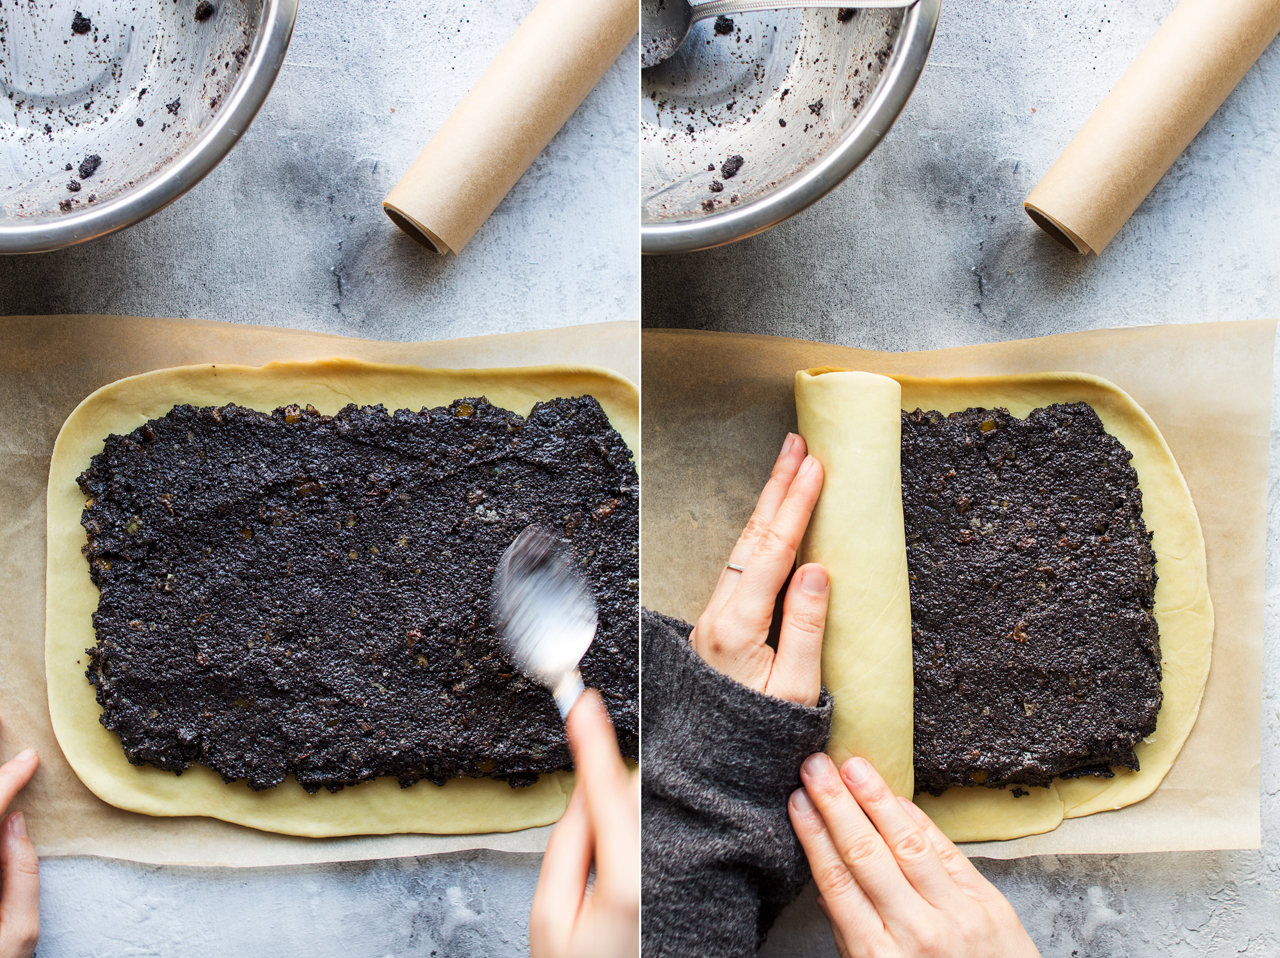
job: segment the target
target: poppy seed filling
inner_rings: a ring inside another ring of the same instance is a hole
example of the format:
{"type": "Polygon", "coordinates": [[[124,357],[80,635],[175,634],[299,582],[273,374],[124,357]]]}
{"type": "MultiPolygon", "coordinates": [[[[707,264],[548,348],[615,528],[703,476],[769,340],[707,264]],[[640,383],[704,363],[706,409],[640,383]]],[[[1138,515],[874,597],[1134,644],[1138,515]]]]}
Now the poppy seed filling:
{"type": "Polygon", "coordinates": [[[914,759],[917,790],[938,794],[951,786],[1048,786],[1054,777],[1111,776],[1113,767],[1139,769],[1134,745],[1154,731],[1162,696],[1159,639],[1154,615],[1155,557],[1142,516],[1142,498],[1129,453],[1085,402],[1037,408],[1021,421],[1002,409],[973,409],[948,415],[917,410],[902,416],[902,481],[911,601],[914,687],[914,759]]]}
{"type": "Polygon", "coordinates": [[[540,403],[525,418],[478,398],[418,412],[349,405],[332,417],[292,405],[268,414],[236,406],[199,409],[184,405],[124,436],[112,435],[78,481],[86,495],[84,552],[100,596],[87,677],[96,689],[103,725],[117,734],[130,762],[180,773],[194,763],[207,765],[229,782],[245,778],[253,790],[275,787],[291,774],[310,793],[392,775],[403,786],[464,776],[504,779],[514,787],[572,765],[562,722],[551,694],[513,668],[489,622],[489,596],[494,567],[505,548],[528,524],[537,523],[566,538],[598,605],[597,635],[580,666],[585,683],[601,691],[625,756],[638,755],[638,478],[631,452],[594,398],[581,397],[540,403]]]}

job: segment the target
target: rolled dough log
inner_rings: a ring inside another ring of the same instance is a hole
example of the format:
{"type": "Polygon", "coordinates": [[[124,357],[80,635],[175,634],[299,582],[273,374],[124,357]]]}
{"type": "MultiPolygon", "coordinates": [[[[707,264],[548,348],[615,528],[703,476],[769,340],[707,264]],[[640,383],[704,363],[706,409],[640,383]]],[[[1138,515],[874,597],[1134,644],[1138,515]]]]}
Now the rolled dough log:
{"type": "Polygon", "coordinates": [[[910,605],[901,491],[901,387],[893,379],[864,372],[834,371],[823,374],[797,373],[796,381],[798,427],[811,453],[824,465],[824,488],[803,541],[799,562],[822,562],[830,577],[830,603],[822,659],[823,681],[835,702],[828,752],[838,765],[855,754],[869,759],[897,794],[910,797],[913,790],[913,695],[910,605]]]}

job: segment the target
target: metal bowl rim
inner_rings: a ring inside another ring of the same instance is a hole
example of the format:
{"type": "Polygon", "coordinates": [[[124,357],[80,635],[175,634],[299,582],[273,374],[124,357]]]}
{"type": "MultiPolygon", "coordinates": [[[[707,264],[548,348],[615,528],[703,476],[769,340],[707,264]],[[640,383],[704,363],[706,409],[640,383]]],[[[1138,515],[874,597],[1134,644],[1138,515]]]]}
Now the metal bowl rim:
{"type": "Polygon", "coordinates": [[[862,163],[893,125],[913,91],[928,57],[937,28],[942,0],[920,0],[907,11],[889,63],[867,107],[833,150],[820,158],[815,164],[777,190],[741,206],[694,220],[648,223],[641,225],[641,247],[644,254],[685,253],[729,244],[767,230],[813,204],[835,188],[862,163]]]}
{"type": "Polygon", "coordinates": [[[13,225],[0,225],[0,255],[47,252],[88,241],[134,225],[175,201],[207,175],[228,154],[262,107],[279,73],[294,28],[300,0],[264,0],[264,11],[249,57],[224,106],[191,144],[153,177],[110,200],[56,220],[13,225]]]}

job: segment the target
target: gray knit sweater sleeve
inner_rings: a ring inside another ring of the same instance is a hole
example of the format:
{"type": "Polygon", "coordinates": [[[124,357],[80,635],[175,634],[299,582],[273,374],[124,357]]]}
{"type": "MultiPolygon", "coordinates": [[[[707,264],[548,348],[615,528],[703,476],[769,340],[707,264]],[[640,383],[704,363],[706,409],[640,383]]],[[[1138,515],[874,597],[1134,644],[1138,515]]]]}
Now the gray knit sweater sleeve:
{"type": "Polygon", "coordinates": [[[785,803],[798,784],[798,767],[807,756],[826,747],[833,707],[825,690],[817,707],[807,708],[750,690],[706,665],[687,640],[692,626],[645,610],[642,620],[642,937],[644,958],[735,958],[754,955],[780,911],[798,895],[809,876],[808,865],[788,819],[785,803]]]}

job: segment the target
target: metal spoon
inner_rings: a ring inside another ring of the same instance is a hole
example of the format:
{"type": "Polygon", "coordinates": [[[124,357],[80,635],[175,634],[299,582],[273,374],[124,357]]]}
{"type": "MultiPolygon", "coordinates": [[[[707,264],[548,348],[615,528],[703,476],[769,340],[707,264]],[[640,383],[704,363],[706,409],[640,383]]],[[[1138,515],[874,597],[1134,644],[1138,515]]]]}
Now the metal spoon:
{"type": "Polygon", "coordinates": [[[511,543],[498,563],[493,582],[492,618],[517,668],[551,691],[564,718],[585,689],[577,666],[593,640],[597,626],[597,612],[593,596],[577,574],[568,548],[556,537],[540,527],[531,524],[511,543]]]}
{"type": "Polygon", "coordinates": [[[802,8],[835,8],[852,9],[875,8],[905,8],[913,5],[917,0],[712,0],[692,6],[687,0],[642,0],[641,17],[641,64],[646,68],[657,65],[672,56],[684,42],[693,23],[708,18],[755,11],[802,8]]]}

